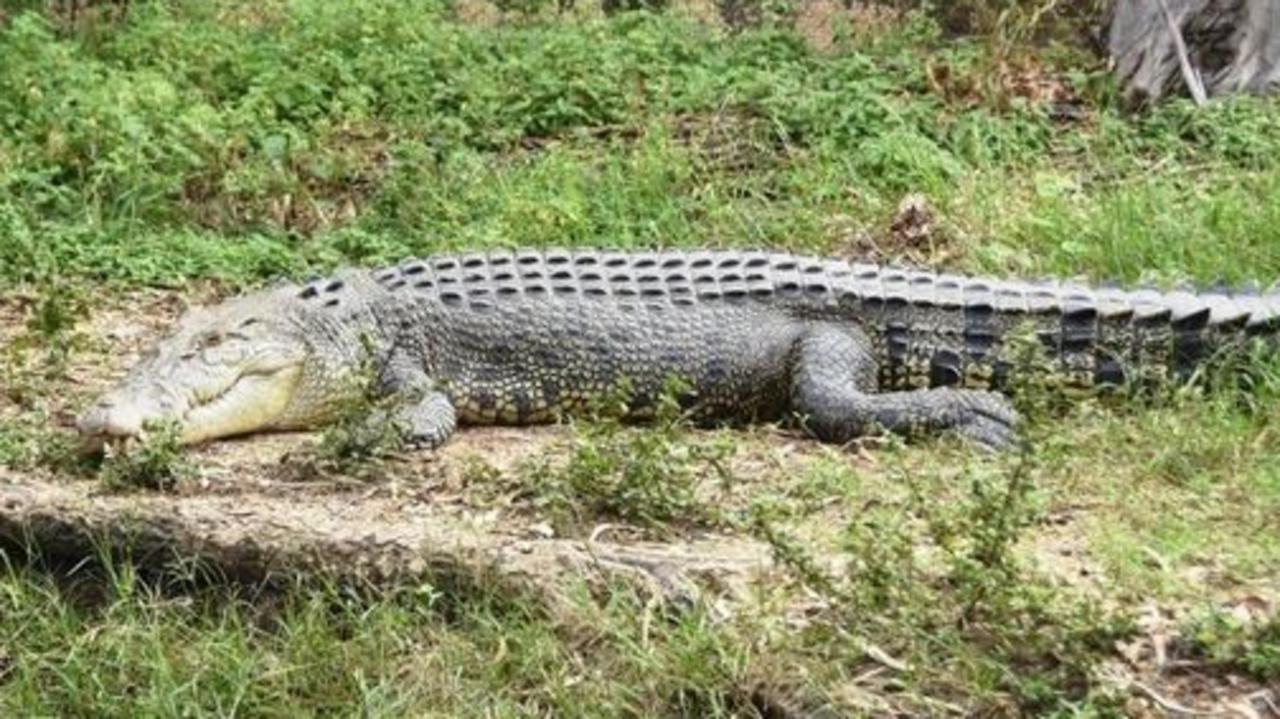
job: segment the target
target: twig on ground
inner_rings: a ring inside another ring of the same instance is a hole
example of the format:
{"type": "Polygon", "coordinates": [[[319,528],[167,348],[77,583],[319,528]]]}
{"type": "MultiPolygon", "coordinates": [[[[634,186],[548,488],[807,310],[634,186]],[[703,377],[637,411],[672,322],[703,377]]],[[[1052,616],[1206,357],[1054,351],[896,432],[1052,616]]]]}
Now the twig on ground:
{"type": "Polygon", "coordinates": [[[1198,717],[1228,717],[1229,713],[1218,710],[1200,710],[1185,706],[1163,696],[1151,687],[1137,680],[1130,680],[1129,684],[1130,688],[1136,690],[1159,706],[1165,711],[1175,715],[1182,715],[1198,717]]]}
{"type": "Polygon", "coordinates": [[[861,649],[866,656],[879,663],[895,671],[902,672],[908,672],[912,669],[911,665],[890,655],[885,651],[879,647],[865,640],[861,642],[861,649]]]}

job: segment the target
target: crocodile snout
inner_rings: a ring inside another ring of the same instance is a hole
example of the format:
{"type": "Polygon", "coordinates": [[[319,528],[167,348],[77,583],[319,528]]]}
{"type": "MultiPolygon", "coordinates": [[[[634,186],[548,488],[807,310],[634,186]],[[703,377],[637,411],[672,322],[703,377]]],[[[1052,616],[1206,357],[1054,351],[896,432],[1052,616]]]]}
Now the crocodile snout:
{"type": "Polygon", "coordinates": [[[83,437],[120,438],[133,437],[141,434],[144,419],[142,413],[132,406],[125,404],[118,404],[110,400],[101,400],[77,420],[77,429],[83,437]]]}
{"type": "Polygon", "coordinates": [[[77,419],[76,427],[80,437],[81,449],[89,454],[100,451],[104,445],[116,441],[143,437],[148,423],[162,419],[174,413],[165,411],[163,403],[141,401],[137,398],[122,397],[119,392],[100,399],[77,419]]]}

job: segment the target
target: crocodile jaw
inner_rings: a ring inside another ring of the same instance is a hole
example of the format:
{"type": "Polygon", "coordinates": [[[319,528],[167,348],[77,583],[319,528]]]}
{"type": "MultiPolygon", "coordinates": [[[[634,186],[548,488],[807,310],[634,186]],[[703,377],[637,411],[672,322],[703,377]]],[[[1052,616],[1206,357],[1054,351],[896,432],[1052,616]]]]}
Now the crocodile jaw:
{"type": "Polygon", "coordinates": [[[223,394],[209,402],[192,407],[181,419],[181,441],[188,444],[201,442],[222,437],[234,436],[272,427],[292,404],[301,374],[301,366],[291,366],[269,374],[252,374],[243,376],[223,394]]]}
{"type": "Polygon", "coordinates": [[[194,444],[217,438],[233,436],[273,427],[293,404],[302,373],[301,365],[282,367],[274,372],[243,374],[215,395],[197,391],[175,391],[157,383],[148,386],[126,383],[105,395],[77,420],[77,427],[86,451],[95,451],[112,439],[142,438],[153,423],[175,422],[181,444],[194,444]]]}

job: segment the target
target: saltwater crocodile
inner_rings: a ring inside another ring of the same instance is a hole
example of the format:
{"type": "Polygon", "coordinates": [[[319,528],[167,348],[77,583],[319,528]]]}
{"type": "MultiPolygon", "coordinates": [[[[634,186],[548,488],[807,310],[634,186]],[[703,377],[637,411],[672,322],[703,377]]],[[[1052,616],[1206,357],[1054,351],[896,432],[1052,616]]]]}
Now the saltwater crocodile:
{"type": "Polygon", "coordinates": [[[631,412],[642,419],[672,375],[684,379],[691,415],[704,420],[790,420],[823,441],[844,442],[875,432],[915,433],[951,430],[993,449],[1013,443],[1017,417],[1004,391],[1024,366],[1014,357],[1012,335],[1037,337],[1057,373],[1078,386],[1120,385],[1138,378],[1187,378],[1218,348],[1251,336],[1274,334],[1280,321],[1280,294],[1106,289],[1059,282],[1032,283],[967,277],[768,252],[701,251],[679,252],[523,251],[429,257],[379,269],[350,269],[303,284],[286,284],[189,312],[125,377],[77,422],[88,446],[139,435],[152,421],[177,420],[186,443],[264,430],[307,429],[327,421],[353,383],[346,380],[358,366],[372,367],[381,391],[402,396],[396,415],[412,443],[436,447],[450,437],[456,424],[541,423],[578,408],[624,380],[631,386],[631,412]]]}

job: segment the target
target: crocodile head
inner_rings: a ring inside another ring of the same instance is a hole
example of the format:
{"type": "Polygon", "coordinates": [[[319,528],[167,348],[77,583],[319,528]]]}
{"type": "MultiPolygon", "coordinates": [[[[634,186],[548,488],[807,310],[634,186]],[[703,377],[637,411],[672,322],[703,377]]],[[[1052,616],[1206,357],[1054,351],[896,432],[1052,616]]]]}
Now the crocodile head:
{"type": "Polygon", "coordinates": [[[151,348],[117,385],[100,398],[76,422],[86,451],[99,450],[106,441],[138,437],[154,422],[176,422],[181,442],[188,444],[265,429],[301,426],[318,408],[312,398],[313,346],[296,314],[288,311],[288,295],[267,290],[212,307],[191,309],[181,317],[174,332],[151,348]]]}

